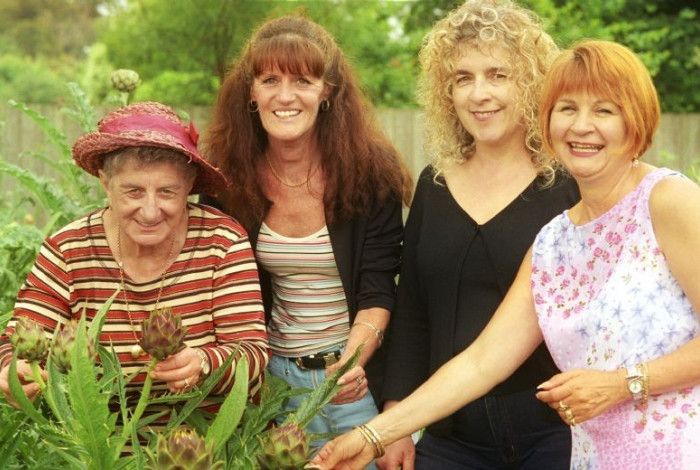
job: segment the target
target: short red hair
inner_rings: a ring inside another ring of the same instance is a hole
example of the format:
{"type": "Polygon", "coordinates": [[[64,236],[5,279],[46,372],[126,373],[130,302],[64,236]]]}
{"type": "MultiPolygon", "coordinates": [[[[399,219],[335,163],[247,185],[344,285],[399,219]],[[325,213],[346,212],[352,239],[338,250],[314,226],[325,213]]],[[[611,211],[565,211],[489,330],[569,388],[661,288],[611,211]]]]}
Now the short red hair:
{"type": "Polygon", "coordinates": [[[624,150],[626,154],[639,158],[650,146],[660,118],[660,108],[656,90],[648,70],[637,56],[628,48],[612,41],[596,40],[583,40],[561,53],[553,63],[545,78],[539,111],[539,122],[545,151],[553,156],[554,152],[549,127],[552,109],[561,96],[568,93],[576,93],[584,91],[615,103],[621,110],[625,125],[628,143],[624,150]]]}

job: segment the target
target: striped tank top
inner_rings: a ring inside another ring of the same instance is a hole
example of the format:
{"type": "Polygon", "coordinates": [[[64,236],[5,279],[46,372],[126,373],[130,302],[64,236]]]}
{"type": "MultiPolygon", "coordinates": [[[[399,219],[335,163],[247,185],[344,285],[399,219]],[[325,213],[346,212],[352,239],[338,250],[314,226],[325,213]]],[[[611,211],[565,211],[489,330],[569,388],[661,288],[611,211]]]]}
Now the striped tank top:
{"type": "Polygon", "coordinates": [[[299,238],[280,235],[263,223],[260,230],[256,248],[257,260],[271,276],[273,298],[269,334],[270,346],[274,354],[286,357],[298,357],[328,350],[345,343],[350,330],[348,308],[344,290],[334,256],[329,233],[326,226],[314,234],[299,238]]]}

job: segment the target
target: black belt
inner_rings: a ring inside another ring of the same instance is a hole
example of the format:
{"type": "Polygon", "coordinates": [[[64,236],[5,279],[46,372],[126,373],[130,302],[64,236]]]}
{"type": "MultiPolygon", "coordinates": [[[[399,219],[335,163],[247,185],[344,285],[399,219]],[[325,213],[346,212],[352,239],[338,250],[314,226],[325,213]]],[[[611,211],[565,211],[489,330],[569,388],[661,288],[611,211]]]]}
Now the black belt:
{"type": "Polygon", "coordinates": [[[290,357],[289,360],[295,363],[300,369],[324,369],[329,366],[338,362],[341,355],[341,351],[337,350],[336,351],[314,354],[297,358],[290,357]]]}

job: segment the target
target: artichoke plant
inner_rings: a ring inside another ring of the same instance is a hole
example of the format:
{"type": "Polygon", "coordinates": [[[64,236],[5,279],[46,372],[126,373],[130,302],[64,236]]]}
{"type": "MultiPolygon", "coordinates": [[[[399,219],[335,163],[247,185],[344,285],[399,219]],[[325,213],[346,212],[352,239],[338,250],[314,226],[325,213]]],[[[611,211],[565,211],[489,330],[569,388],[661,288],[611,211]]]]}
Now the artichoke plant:
{"type": "Polygon", "coordinates": [[[31,362],[40,362],[46,359],[49,349],[49,340],[41,326],[35,322],[27,318],[19,318],[16,323],[14,332],[11,337],[11,342],[14,347],[14,353],[17,359],[22,359],[31,362]]]}
{"type": "Polygon", "coordinates": [[[212,469],[216,470],[224,468],[223,461],[214,462],[213,453],[211,449],[199,435],[192,429],[185,426],[180,426],[171,432],[167,438],[159,435],[156,450],[156,454],[152,455],[147,468],[151,470],[207,470],[212,469]]]}
{"type": "Polygon", "coordinates": [[[308,460],[309,448],[309,441],[308,437],[302,428],[298,425],[294,423],[286,423],[272,430],[262,439],[261,450],[257,457],[260,468],[264,470],[290,470],[303,469],[308,460]]]}
{"type": "Polygon", "coordinates": [[[152,311],[149,318],[143,320],[142,326],[141,337],[139,341],[140,346],[157,361],[161,361],[170,355],[177,353],[185,347],[183,339],[186,333],[186,329],[182,324],[181,318],[173,313],[172,309],[168,307],[152,311]]]}
{"type": "MultiPolygon", "coordinates": [[[[79,323],[77,320],[72,320],[64,325],[60,331],[56,334],[51,350],[51,357],[53,362],[61,372],[65,373],[69,371],[71,367],[71,357],[77,330],[79,323]]],[[[92,341],[88,340],[88,353],[91,358],[96,357],[95,347],[92,341]]]]}
{"type": "Polygon", "coordinates": [[[131,93],[137,88],[140,83],[140,78],[137,72],[127,69],[119,69],[112,72],[111,77],[110,77],[112,85],[117,91],[125,93],[131,93]]]}

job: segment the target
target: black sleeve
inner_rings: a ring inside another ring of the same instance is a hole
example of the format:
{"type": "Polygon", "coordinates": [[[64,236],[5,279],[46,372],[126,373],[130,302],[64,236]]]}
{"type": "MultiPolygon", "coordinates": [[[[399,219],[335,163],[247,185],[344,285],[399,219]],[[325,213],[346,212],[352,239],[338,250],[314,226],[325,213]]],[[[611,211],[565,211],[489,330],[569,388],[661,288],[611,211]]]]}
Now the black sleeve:
{"type": "Polygon", "coordinates": [[[428,378],[429,372],[429,342],[428,323],[417,264],[417,248],[420,242],[421,232],[426,228],[422,226],[424,209],[430,186],[434,184],[432,180],[432,171],[429,166],[421,174],[406,224],[397,297],[397,306],[392,315],[389,330],[387,334],[388,359],[382,401],[403,399],[428,378]]]}
{"type": "Polygon", "coordinates": [[[395,278],[399,271],[400,266],[401,246],[403,235],[402,206],[400,200],[390,199],[379,207],[375,209],[368,219],[364,239],[362,243],[362,253],[359,268],[359,284],[356,296],[358,310],[375,307],[385,308],[390,311],[394,311],[396,291],[395,278]]]}

